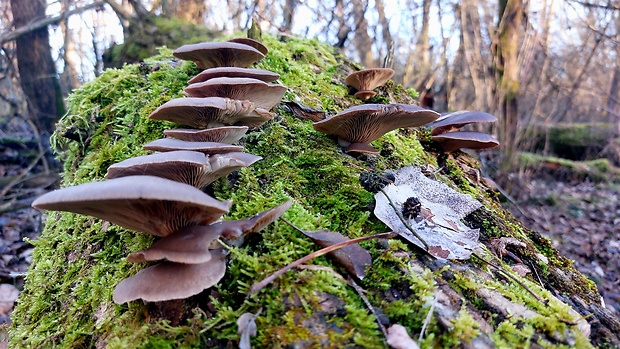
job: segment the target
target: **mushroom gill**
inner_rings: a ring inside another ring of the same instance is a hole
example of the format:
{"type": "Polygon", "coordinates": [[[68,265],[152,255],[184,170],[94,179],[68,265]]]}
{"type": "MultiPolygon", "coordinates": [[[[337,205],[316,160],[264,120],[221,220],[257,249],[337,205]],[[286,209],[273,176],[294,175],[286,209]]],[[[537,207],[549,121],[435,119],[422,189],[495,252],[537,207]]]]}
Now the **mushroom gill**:
{"type": "Polygon", "coordinates": [[[188,81],[188,84],[192,84],[206,81],[213,78],[222,77],[231,77],[252,78],[267,82],[272,82],[279,79],[280,75],[274,72],[258,69],[231,67],[218,67],[214,68],[206,69],[188,81]]]}
{"type": "Polygon", "coordinates": [[[224,126],[220,127],[205,129],[182,129],[184,128],[164,130],[164,135],[168,137],[191,142],[214,142],[232,144],[237,143],[245,134],[250,127],[245,126],[224,126]]]}
{"type": "Polygon", "coordinates": [[[371,68],[349,74],[345,80],[346,84],[355,88],[357,91],[354,96],[363,101],[367,100],[375,96],[376,94],[373,90],[378,87],[383,85],[394,75],[394,71],[389,68],[371,68]]]}
{"type": "Polygon", "coordinates": [[[143,145],[144,150],[149,150],[163,152],[182,150],[194,151],[203,153],[207,155],[227,153],[228,152],[239,152],[243,151],[243,147],[224,143],[210,142],[191,142],[168,138],[162,138],[143,145]]]}
{"type": "Polygon", "coordinates": [[[190,97],[218,97],[227,98],[235,100],[248,100],[253,103],[258,108],[269,110],[276,106],[281,100],[287,89],[285,86],[277,84],[269,84],[261,80],[250,78],[222,77],[210,79],[204,82],[191,84],[184,89],[184,93],[190,97]]]}
{"type": "Polygon", "coordinates": [[[484,133],[477,132],[455,131],[432,136],[432,140],[438,143],[442,148],[444,152],[451,152],[463,148],[480,150],[494,148],[500,145],[495,137],[484,133]]]}

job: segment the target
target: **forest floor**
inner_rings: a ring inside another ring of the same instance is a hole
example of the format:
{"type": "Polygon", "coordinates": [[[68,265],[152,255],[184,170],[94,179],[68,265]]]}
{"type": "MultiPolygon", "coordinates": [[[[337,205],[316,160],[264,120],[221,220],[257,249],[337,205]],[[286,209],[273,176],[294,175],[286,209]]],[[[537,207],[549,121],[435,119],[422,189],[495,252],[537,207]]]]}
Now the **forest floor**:
{"type": "MultiPolygon", "coordinates": [[[[516,204],[506,204],[507,208],[530,228],[551,239],[555,247],[565,256],[575,261],[576,267],[597,284],[608,308],[616,315],[620,314],[620,186],[616,184],[570,183],[541,178],[528,180],[518,186],[520,192],[512,192],[516,204]]],[[[10,127],[10,134],[1,130],[6,128],[6,124],[0,128],[0,235],[0,349],[3,347],[7,334],[1,329],[10,321],[9,316],[24,281],[24,274],[31,261],[32,246],[27,240],[36,240],[42,229],[42,213],[29,207],[33,199],[58,184],[58,176],[41,165],[32,166],[35,160],[39,163],[42,155],[32,151],[32,145],[20,147],[18,140],[23,140],[25,144],[34,140],[25,127],[10,127]]]]}

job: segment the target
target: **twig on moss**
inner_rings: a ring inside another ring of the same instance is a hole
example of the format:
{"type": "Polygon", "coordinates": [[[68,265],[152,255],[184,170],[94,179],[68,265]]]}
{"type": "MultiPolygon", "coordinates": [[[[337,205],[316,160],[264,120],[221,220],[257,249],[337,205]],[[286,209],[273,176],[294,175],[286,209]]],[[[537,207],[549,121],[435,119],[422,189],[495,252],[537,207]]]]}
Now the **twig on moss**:
{"type": "Polygon", "coordinates": [[[416,231],[408,224],[406,220],[403,216],[401,212],[398,208],[394,203],[391,198],[387,195],[383,189],[379,190],[387,199],[390,205],[396,213],[399,218],[401,221],[405,226],[424,246],[427,252],[429,250],[429,246],[428,245],[416,231]]]}
{"type": "Polygon", "coordinates": [[[369,301],[365,296],[363,293],[365,291],[358,285],[357,284],[350,275],[347,279],[347,281],[356,291],[363,301],[367,307],[375,317],[377,322],[380,329],[383,333],[387,341],[387,337],[388,335],[387,330],[383,324],[381,322],[379,317],[374,308],[369,301]]]}
{"type": "Polygon", "coordinates": [[[423,324],[421,331],[419,336],[418,343],[421,343],[423,339],[426,329],[430,323],[432,316],[434,312],[437,301],[437,296],[435,296],[432,303],[428,313],[423,324]]]}
{"type": "MultiPolygon", "coordinates": [[[[258,283],[254,284],[250,289],[249,294],[251,295],[258,292],[267,285],[275,280],[275,279],[291,269],[297,266],[315,258],[349,245],[355,244],[363,241],[381,238],[390,238],[396,236],[396,234],[392,232],[387,233],[382,233],[353,239],[332,245],[309,254],[291,263],[272,274],[258,283]]],[[[287,220],[280,217],[280,219],[295,229],[301,231],[301,229],[297,227],[287,220]]]]}

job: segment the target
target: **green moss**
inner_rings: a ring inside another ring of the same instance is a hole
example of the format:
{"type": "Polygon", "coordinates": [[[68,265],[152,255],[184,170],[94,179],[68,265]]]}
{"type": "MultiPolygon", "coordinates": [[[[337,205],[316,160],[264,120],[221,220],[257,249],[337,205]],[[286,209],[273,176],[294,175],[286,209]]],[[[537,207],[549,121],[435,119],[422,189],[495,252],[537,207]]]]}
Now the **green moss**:
{"type": "Polygon", "coordinates": [[[539,172],[547,173],[558,179],[571,179],[580,180],[589,179],[596,182],[606,182],[617,181],[620,175],[620,169],[612,165],[608,159],[600,159],[585,161],[576,161],[555,157],[546,157],[530,153],[516,153],[515,158],[520,166],[539,172]]]}
{"type": "MultiPolygon", "coordinates": [[[[84,216],[51,212],[41,238],[35,242],[33,261],[25,288],[13,316],[11,344],[16,347],[45,348],[109,347],[114,348],[139,347],[149,348],[227,346],[238,340],[235,321],[243,312],[263,310],[257,320],[258,335],[252,339],[253,347],[287,347],[303,341],[322,347],[384,347],[377,325],[361,298],[337,275],[347,272],[326,255],[311,262],[331,269],[290,271],[252,297],[247,297],[248,288],[278,269],[318,248],[307,238],[283,223],[275,222],[259,235],[250,237],[244,247],[232,249],[227,274],[217,286],[183,303],[175,312],[181,313],[180,320],[165,311],[164,305],[135,302],[117,306],[110,301],[113,288],[122,279],[134,274],[144,266],[125,263],[126,254],[150,246],[153,238],[84,216]],[[324,337],[303,324],[315,320],[326,293],[343,301],[339,311],[320,313],[320,324],[326,326],[324,337]]],[[[295,204],[284,216],[304,230],[330,229],[353,238],[389,230],[370,213],[374,197],[358,184],[359,173],[370,169],[381,171],[414,164],[440,168],[433,153],[426,151],[418,139],[429,138],[426,131],[399,130],[391,133],[372,143],[382,154],[375,158],[346,156],[332,137],[314,131],[310,121],[298,118],[279,108],[277,118],[247,134],[243,141],[246,151],[264,159],[232,176],[218,180],[211,189],[217,198],[234,200],[226,219],[244,218],[293,198],[295,204]]],[[[120,70],[110,69],[74,93],[68,100],[69,112],[60,122],[52,141],[64,166],[63,185],[67,186],[101,179],[111,164],[144,153],[140,145],[161,137],[162,131],[174,125],[146,118],[156,107],[180,95],[189,78],[197,73],[194,63],[170,64],[170,50],[166,49],[139,65],[128,65],[120,70]]],[[[437,280],[447,279],[473,307],[483,307],[475,292],[480,287],[491,287],[540,312],[541,317],[527,323],[532,330],[550,332],[557,327],[545,327],[544,320],[568,316],[555,299],[547,312],[532,302],[531,296],[516,286],[450,270],[454,276],[449,278],[447,269],[434,270],[412,262],[421,251],[397,238],[387,243],[372,241],[361,244],[371,252],[373,262],[361,284],[370,302],[388,316],[391,322],[405,325],[412,335],[420,331],[439,286],[437,280]]],[[[333,51],[332,47],[314,40],[289,39],[286,43],[267,36],[263,39],[271,52],[257,67],[276,71],[289,89],[285,98],[333,113],[357,103],[342,82],[355,65],[333,51]]],[[[491,196],[477,187],[462,169],[468,157],[456,155],[436,178],[483,201],[488,209],[473,216],[470,223],[482,225],[483,237],[511,235],[531,239],[521,226],[512,222],[491,196]]],[[[479,332],[466,308],[462,309],[449,332],[431,320],[423,344],[449,346],[475,338],[479,332]]],[[[380,102],[411,102],[411,92],[391,83],[377,90],[380,102]]],[[[526,336],[529,332],[501,324],[497,344],[526,336]]],[[[543,240],[532,242],[532,255],[537,247],[546,250],[543,240]]],[[[571,267],[554,261],[553,268],[571,267]]],[[[561,261],[551,250],[543,253],[561,261]]]]}

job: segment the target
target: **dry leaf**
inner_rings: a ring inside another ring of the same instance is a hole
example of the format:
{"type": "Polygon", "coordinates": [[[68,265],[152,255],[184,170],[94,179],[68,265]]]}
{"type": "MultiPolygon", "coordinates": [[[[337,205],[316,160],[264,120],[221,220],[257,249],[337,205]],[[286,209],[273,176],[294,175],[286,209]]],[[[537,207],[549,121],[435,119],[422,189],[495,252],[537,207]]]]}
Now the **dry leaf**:
{"type": "Polygon", "coordinates": [[[239,344],[239,349],[251,349],[250,338],[252,336],[256,336],[257,332],[257,327],[255,321],[256,317],[260,314],[260,309],[257,314],[247,313],[242,314],[237,320],[238,332],[241,336],[239,344]]]}
{"type": "Polygon", "coordinates": [[[5,315],[14,308],[14,304],[18,297],[20,292],[16,287],[10,284],[0,284],[0,315],[5,315]]]}
{"type": "Polygon", "coordinates": [[[415,341],[410,337],[403,325],[395,324],[388,328],[387,333],[388,331],[387,341],[388,345],[395,349],[418,349],[419,347],[415,341]]]}
{"type": "Polygon", "coordinates": [[[402,212],[403,204],[411,197],[417,198],[421,204],[420,215],[406,220],[407,224],[428,244],[428,252],[435,257],[445,259],[468,259],[472,251],[478,244],[479,231],[475,229],[470,229],[461,222],[464,217],[482,205],[468,195],[459,193],[442,183],[430,179],[423,175],[419,168],[411,167],[404,167],[397,171],[394,183],[387,186],[380,192],[375,195],[376,203],[374,214],[395,232],[421,248],[425,248],[423,243],[414,235],[400,219],[397,212],[402,212]],[[386,195],[390,197],[391,201],[396,205],[396,211],[390,204],[386,195]]]}
{"type": "MultiPolygon", "coordinates": [[[[361,280],[365,277],[365,269],[372,263],[372,259],[368,251],[361,247],[357,244],[353,244],[328,253],[336,260],[336,261],[342,265],[352,274],[361,280]]],[[[337,232],[333,232],[324,230],[316,231],[305,231],[301,230],[301,232],[307,236],[320,246],[324,248],[350,239],[337,232]]]]}
{"type": "Polygon", "coordinates": [[[512,265],[511,268],[515,273],[522,277],[524,277],[529,273],[531,273],[531,271],[529,267],[524,264],[519,263],[519,264],[512,265]]]}
{"type": "Polygon", "coordinates": [[[491,251],[498,257],[502,259],[508,252],[506,248],[509,245],[517,246],[522,247],[526,247],[526,244],[521,241],[517,239],[513,238],[501,237],[503,238],[494,238],[489,241],[491,251]]]}

